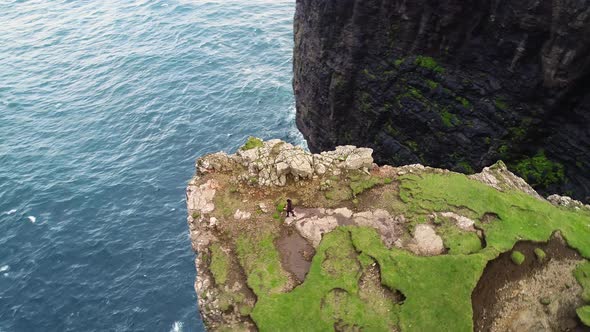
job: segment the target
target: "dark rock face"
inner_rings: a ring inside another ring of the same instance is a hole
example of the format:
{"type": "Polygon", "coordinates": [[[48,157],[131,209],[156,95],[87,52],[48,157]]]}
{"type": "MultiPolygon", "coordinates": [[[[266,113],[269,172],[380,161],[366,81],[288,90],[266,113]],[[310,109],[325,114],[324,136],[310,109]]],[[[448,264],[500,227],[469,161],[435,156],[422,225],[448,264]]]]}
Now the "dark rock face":
{"type": "Polygon", "coordinates": [[[378,163],[397,164],[420,163],[467,172],[476,171],[501,159],[538,189],[569,194],[583,200],[590,196],[590,53],[590,0],[526,0],[520,1],[476,0],[297,0],[295,31],[294,87],[297,105],[297,123],[313,152],[332,149],[337,145],[350,144],[373,147],[378,163]]]}

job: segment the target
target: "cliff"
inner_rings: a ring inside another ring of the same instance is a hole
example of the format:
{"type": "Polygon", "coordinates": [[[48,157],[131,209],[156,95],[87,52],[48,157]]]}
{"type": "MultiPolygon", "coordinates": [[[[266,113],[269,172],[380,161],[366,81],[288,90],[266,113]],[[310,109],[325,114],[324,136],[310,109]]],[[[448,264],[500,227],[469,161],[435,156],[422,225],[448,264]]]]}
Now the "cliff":
{"type": "Polygon", "coordinates": [[[352,144],[374,148],[377,163],[396,165],[419,163],[467,173],[478,171],[499,159],[543,193],[562,192],[590,202],[590,87],[590,0],[539,0],[517,1],[483,0],[463,1],[391,0],[335,1],[297,0],[295,20],[294,85],[297,108],[297,125],[305,137],[312,152],[329,150],[339,145],[352,144]]]}
{"type": "Polygon", "coordinates": [[[340,146],[333,151],[313,154],[279,140],[262,141],[253,137],[234,154],[217,153],[202,157],[196,163],[197,172],[187,187],[188,221],[197,270],[195,286],[203,319],[210,330],[311,331],[347,330],[408,331],[544,331],[581,328],[590,321],[590,240],[590,207],[569,198],[553,195],[546,201],[523,180],[510,172],[499,162],[477,174],[470,176],[416,164],[402,167],[380,166],[373,164],[372,149],[340,146]],[[293,201],[295,216],[286,217],[284,209],[287,198],[293,201]]]}

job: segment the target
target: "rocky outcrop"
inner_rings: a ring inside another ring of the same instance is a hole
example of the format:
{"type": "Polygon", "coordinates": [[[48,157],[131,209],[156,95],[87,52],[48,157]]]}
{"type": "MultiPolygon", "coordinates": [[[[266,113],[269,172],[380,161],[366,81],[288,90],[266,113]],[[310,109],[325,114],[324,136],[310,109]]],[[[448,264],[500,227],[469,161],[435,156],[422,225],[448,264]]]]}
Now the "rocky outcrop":
{"type": "Polygon", "coordinates": [[[339,145],[352,144],[374,148],[377,163],[396,165],[420,163],[468,173],[478,171],[500,159],[542,193],[561,192],[587,202],[590,192],[590,84],[590,0],[540,0],[518,1],[483,0],[463,1],[391,0],[341,1],[297,0],[295,20],[294,84],[297,108],[297,124],[313,152],[329,150],[339,145]]]}
{"type": "MultiPolygon", "coordinates": [[[[209,330],[338,330],[353,326],[359,329],[418,331],[436,330],[437,326],[446,326],[451,330],[470,330],[474,325],[471,319],[471,294],[486,265],[502,254],[508,255],[517,241],[545,242],[557,231],[563,233],[568,245],[580,251],[575,264],[582,263],[590,256],[590,208],[568,197],[552,196],[545,200],[500,161],[472,177],[418,164],[396,167],[374,165],[371,149],[342,145],[331,151],[314,154],[282,141],[251,139],[254,144],[247,144],[233,154],[217,153],[201,157],[196,164],[197,172],[186,188],[188,222],[197,271],[195,287],[203,320],[209,330]],[[285,216],[284,207],[288,197],[295,207],[295,216],[285,216]],[[367,284],[367,276],[371,274],[376,283],[367,284]]],[[[586,281],[582,280],[575,290],[568,293],[569,301],[556,301],[552,308],[570,326],[572,321],[577,324],[574,310],[586,303],[580,294],[586,281]]],[[[513,299],[509,307],[519,312],[538,296],[531,293],[525,300],[513,299]]],[[[524,266],[544,267],[555,258],[537,262],[531,249],[524,266]]],[[[545,295],[562,290],[553,284],[544,287],[537,283],[545,295]]],[[[526,286],[537,280],[532,277],[524,281],[526,286]]],[[[523,283],[515,282],[513,288],[522,289],[523,283]]],[[[516,270],[513,263],[503,270],[516,270]]],[[[547,279],[553,280],[557,274],[552,273],[547,279]]],[[[548,322],[555,315],[547,314],[548,322]]],[[[553,325],[566,326],[557,321],[553,325]]]]}

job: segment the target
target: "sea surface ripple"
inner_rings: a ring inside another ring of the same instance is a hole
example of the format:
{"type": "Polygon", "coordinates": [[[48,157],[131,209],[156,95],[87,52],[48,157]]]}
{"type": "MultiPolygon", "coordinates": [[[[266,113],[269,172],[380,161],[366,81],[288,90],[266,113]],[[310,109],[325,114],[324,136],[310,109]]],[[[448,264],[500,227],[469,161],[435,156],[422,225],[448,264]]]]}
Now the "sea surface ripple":
{"type": "Polygon", "coordinates": [[[292,92],[292,21],[295,0],[194,0],[92,1],[0,0],[0,179],[0,331],[200,331],[204,329],[198,315],[193,287],[195,272],[186,223],[184,187],[194,170],[194,158],[209,152],[235,150],[248,136],[275,137],[302,145],[302,139],[294,125],[294,102],[292,92]]]}

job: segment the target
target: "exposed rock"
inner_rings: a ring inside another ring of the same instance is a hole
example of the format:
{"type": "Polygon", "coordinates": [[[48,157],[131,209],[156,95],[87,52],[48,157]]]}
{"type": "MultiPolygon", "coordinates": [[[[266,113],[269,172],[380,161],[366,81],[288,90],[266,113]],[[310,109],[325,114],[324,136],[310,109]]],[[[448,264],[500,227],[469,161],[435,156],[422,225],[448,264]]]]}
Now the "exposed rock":
{"type": "Polygon", "coordinates": [[[242,211],[239,208],[234,214],[234,219],[239,220],[245,220],[250,219],[251,215],[251,213],[250,212],[242,211]]]}
{"type": "Polygon", "coordinates": [[[209,155],[200,159],[197,163],[198,172],[202,174],[207,172],[231,169],[236,164],[240,164],[247,169],[247,173],[242,174],[241,178],[250,182],[251,185],[272,186],[285,186],[288,176],[296,181],[303,179],[309,179],[316,175],[324,175],[328,169],[334,169],[334,175],[338,168],[350,170],[358,170],[370,168],[373,164],[372,149],[349,146],[337,147],[335,151],[325,152],[314,155],[300,148],[276,139],[263,142],[263,146],[245,150],[239,149],[236,154],[230,156],[221,152],[209,155]]]}
{"type": "Polygon", "coordinates": [[[258,208],[259,206],[260,211],[264,213],[268,213],[268,209],[266,204],[264,203],[259,203],[258,208]]]}
{"type": "Polygon", "coordinates": [[[581,202],[573,199],[570,197],[566,196],[562,196],[555,194],[554,194],[547,197],[547,200],[551,203],[557,206],[561,206],[570,208],[579,209],[585,209],[590,210],[590,205],[585,205],[581,202]]]}
{"type": "Polygon", "coordinates": [[[438,255],[444,252],[444,247],[442,238],[438,235],[436,233],[432,226],[427,224],[421,224],[417,225],[414,231],[414,242],[410,246],[410,250],[417,254],[429,256],[438,255]]]}
{"type": "Polygon", "coordinates": [[[468,218],[464,216],[459,215],[453,212],[443,212],[439,214],[444,217],[448,218],[454,221],[459,228],[465,231],[469,231],[474,232],[477,230],[474,227],[475,222],[471,219],[468,218]]]}
{"type": "Polygon", "coordinates": [[[485,167],[480,173],[469,176],[500,191],[517,189],[537,198],[543,200],[543,198],[524,180],[508,170],[506,166],[503,162],[500,161],[489,167],[485,167]]]}
{"type": "Polygon", "coordinates": [[[298,0],[295,17],[294,81],[297,111],[297,125],[305,137],[312,152],[329,150],[339,145],[350,144],[375,148],[375,158],[381,164],[399,165],[413,163],[421,163],[468,173],[479,170],[501,158],[543,193],[572,191],[577,199],[586,200],[590,195],[590,93],[588,87],[590,74],[590,0],[490,1],[486,0],[466,1],[351,1],[298,0]],[[547,169],[536,173],[539,165],[547,169]],[[542,158],[534,165],[537,155],[542,158]]]}
{"type": "Polygon", "coordinates": [[[217,181],[213,180],[209,180],[204,184],[197,186],[193,184],[189,184],[186,191],[187,204],[189,212],[195,211],[199,213],[208,213],[212,212],[215,208],[213,201],[218,185],[217,181]]]}

